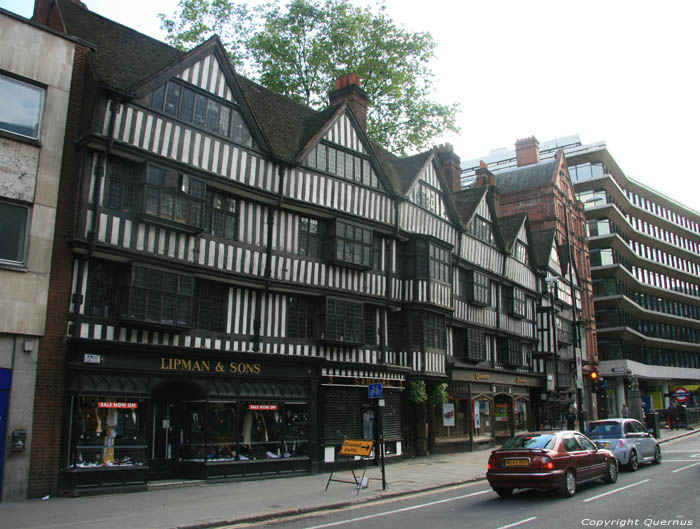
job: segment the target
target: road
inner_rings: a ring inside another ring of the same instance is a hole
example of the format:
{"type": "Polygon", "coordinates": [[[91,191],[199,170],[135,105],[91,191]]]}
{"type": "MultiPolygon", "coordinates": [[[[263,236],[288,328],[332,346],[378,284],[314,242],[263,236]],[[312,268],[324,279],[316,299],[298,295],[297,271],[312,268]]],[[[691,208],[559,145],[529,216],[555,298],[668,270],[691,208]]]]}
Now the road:
{"type": "Polygon", "coordinates": [[[530,490],[518,491],[510,498],[501,499],[490,489],[485,481],[402,498],[361,505],[348,509],[255,524],[231,526],[236,528],[251,527],[270,529],[323,529],[327,528],[398,529],[508,529],[512,528],[533,529],[650,527],[700,527],[700,434],[662,444],[663,460],[661,465],[641,465],[637,472],[620,471],[617,484],[605,484],[601,481],[580,486],[574,498],[565,499],[551,493],[530,490]]]}

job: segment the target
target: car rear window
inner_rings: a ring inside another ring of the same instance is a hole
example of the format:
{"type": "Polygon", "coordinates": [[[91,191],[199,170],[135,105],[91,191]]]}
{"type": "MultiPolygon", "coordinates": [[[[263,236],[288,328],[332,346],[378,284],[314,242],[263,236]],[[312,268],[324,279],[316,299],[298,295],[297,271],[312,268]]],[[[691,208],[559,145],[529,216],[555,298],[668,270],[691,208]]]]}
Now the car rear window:
{"type": "Polygon", "coordinates": [[[599,438],[604,437],[621,437],[621,427],[620,423],[616,422],[600,422],[596,423],[590,424],[587,433],[589,437],[595,437],[599,438]]]}
{"type": "Polygon", "coordinates": [[[539,448],[544,449],[553,448],[555,436],[551,434],[542,434],[540,435],[520,435],[510,438],[500,447],[506,449],[531,448],[539,448]]]}

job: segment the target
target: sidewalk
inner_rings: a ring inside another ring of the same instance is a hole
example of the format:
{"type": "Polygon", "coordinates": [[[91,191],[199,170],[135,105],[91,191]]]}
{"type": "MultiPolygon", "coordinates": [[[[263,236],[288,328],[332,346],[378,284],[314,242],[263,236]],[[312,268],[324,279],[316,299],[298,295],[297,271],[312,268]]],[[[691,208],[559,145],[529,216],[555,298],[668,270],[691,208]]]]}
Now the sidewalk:
{"type": "MultiPolygon", "coordinates": [[[[489,450],[412,458],[386,466],[387,491],[381,491],[381,471],[376,468],[369,469],[370,485],[358,493],[352,484],[331,482],[328,491],[323,492],[330,474],[217,484],[196,483],[192,485],[158,489],[145,492],[74,498],[53,497],[44,501],[35,499],[13,502],[0,502],[0,527],[18,529],[199,529],[244,521],[252,521],[287,515],[306,513],[328,508],[333,508],[457,484],[484,479],[489,450]]],[[[660,436],[662,443],[699,432],[700,429],[673,431],[662,429],[660,436]]]]}

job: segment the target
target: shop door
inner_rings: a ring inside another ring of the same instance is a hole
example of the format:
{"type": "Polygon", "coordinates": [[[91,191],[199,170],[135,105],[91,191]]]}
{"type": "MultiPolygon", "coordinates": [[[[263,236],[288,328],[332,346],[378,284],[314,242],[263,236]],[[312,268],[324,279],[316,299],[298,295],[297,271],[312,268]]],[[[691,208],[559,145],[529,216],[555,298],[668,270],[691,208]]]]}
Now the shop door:
{"type": "Polygon", "coordinates": [[[185,439],[184,410],[193,399],[203,403],[203,394],[192,385],[184,383],[173,383],[165,386],[156,391],[153,395],[149,437],[150,442],[149,451],[149,480],[170,479],[181,477],[182,471],[180,463],[182,459],[185,439]]]}
{"type": "Polygon", "coordinates": [[[0,500],[2,497],[2,480],[4,472],[4,465],[5,443],[8,417],[9,392],[11,376],[11,371],[3,369],[0,369],[0,500]]]}

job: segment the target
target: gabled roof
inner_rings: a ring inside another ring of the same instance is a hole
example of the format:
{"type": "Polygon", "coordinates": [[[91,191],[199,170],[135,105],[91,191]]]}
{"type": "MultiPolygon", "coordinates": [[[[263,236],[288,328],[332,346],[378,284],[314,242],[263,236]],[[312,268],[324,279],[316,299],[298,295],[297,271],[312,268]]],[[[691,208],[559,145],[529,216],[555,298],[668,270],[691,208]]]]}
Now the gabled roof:
{"type": "Polygon", "coordinates": [[[56,0],[67,33],[93,44],[96,48],[92,57],[98,79],[110,87],[129,93],[135,85],[181,59],[184,52],[101,16],[70,1],[56,0]]]}
{"type": "Polygon", "coordinates": [[[468,225],[475,213],[479,205],[482,201],[488,190],[486,187],[478,187],[474,188],[466,188],[453,193],[452,198],[460,221],[464,226],[468,225]]]}
{"type": "Polygon", "coordinates": [[[552,249],[554,245],[555,232],[554,228],[533,232],[534,253],[536,260],[536,265],[538,269],[548,267],[552,249]]]}
{"type": "MultiPolygon", "coordinates": [[[[189,52],[184,52],[92,12],[70,0],[54,0],[67,33],[95,46],[91,59],[95,74],[103,86],[127,95],[135,95],[136,90],[142,91],[159,76],[193,58],[196,54],[221,45],[216,37],[189,52]]],[[[233,82],[238,85],[243,101],[242,107],[247,107],[262,137],[261,145],[268,147],[273,155],[286,161],[296,161],[317,138],[320,132],[342,112],[351,111],[344,105],[333,105],[319,111],[270,90],[236,73],[231,69],[233,82]]],[[[377,157],[379,173],[386,177],[387,191],[394,192],[409,188],[408,183],[415,179],[417,172],[427,159],[429,152],[405,159],[400,159],[364,137],[370,154],[377,157]]]]}
{"type": "Polygon", "coordinates": [[[553,184],[556,170],[559,164],[559,159],[554,160],[549,160],[517,168],[506,172],[495,174],[496,185],[502,194],[511,193],[553,184]]]}
{"type": "Polygon", "coordinates": [[[520,231],[527,218],[527,213],[518,213],[513,215],[498,218],[498,224],[505,248],[509,252],[511,252],[520,231]]]}

